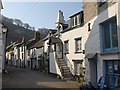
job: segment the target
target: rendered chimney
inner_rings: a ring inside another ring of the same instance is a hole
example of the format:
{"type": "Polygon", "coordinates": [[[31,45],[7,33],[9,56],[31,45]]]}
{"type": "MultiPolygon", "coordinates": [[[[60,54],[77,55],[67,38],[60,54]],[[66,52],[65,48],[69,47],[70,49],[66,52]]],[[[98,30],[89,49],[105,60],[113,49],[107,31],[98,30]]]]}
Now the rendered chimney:
{"type": "Polygon", "coordinates": [[[65,23],[64,16],[63,17],[63,13],[60,9],[58,12],[56,23],[56,24],[59,23],[65,23]]]}

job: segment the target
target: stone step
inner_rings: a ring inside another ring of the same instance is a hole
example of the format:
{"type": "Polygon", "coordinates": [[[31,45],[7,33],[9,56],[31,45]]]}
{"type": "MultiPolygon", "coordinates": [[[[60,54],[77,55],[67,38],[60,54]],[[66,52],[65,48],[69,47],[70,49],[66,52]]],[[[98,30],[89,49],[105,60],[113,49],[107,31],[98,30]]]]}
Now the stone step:
{"type": "Polygon", "coordinates": [[[63,78],[68,80],[69,79],[73,78],[72,77],[71,71],[70,70],[66,63],[63,59],[59,59],[57,62],[57,63],[59,67],[63,78]]]}

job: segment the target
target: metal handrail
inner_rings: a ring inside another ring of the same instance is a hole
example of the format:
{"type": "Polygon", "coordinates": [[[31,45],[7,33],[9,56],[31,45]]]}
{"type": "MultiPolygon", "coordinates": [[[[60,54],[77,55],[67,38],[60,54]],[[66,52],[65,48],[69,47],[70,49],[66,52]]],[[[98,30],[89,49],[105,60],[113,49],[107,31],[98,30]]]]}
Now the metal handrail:
{"type": "MultiPolygon", "coordinates": [[[[71,62],[67,59],[67,61],[64,62],[65,62],[70,71],[72,73],[74,69],[73,69],[73,67],[72,67],[73,65],[71,64],[71,62]],[[68,62],[68,63],[67,62],[68,62]]],[[[56,60],[58,64],[60,61],[59,61],[58,55],[55,53],[56,57],[57,60],[56,60]]],[[[58,65],[61,70],[62,67],[61,65],[58,65]]]]}
{"type": "Polygon", "coordinates": [[[73,67],[72,67],[73,65],[71,63],[68,59],[66,59],[67,61],[66,61],[67,65],[72,73],[74,71],[73,67]],[[67,62],[68,62],[68,63],[67,62]]]}

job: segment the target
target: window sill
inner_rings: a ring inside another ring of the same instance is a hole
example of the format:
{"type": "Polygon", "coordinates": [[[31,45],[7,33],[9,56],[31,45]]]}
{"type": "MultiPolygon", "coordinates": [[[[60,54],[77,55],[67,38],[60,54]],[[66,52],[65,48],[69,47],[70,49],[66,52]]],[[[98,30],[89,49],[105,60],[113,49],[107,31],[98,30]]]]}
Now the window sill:
{"type": "Polygon", "coordinates": [[[79,52],[74,52],[75,54],[80,53],[84,53],[81,51],[77,51],[79,52]]]}
{"type": "Polygon", "coordinates": [[[69,52],[65,52],[67,53],[63,53],[65,54],[69,54],[69,52]]]}
{"type": "Polygon", "coordinates": [[[103,49],[103,52],[107,53],[112,52],[118,52],[118,48],[116,47],[117,48],[113,48],[103,49]]]}
{"type": "Polygon", "coordinates": [[[113,54],[119,54],[120,52],[120,51],[116,50],[118,51],[106,51],[99,53],[102,55],[113,54]]]}

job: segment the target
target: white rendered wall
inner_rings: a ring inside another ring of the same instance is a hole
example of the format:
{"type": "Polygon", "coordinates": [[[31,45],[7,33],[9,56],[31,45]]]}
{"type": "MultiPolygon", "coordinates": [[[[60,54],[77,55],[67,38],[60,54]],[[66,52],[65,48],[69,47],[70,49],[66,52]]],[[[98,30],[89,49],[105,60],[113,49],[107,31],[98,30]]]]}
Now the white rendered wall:
{"type": "MultiPolygon", "coordinates": [[[[101,42],[102,44],[101,35],[101,29],[99,24],[103,22],[116,15],[118,18],[118,3],[116,3],[114,4],[107,9],[102,12],[97,16],[90,21],[89,21],[92,25],[92,29],[88,37],[88,39],[85,46],[86,47],[85,52],[86,50],[86,57],[88,54],[97,53],[99,54],[103,52],[102,51],[101,42]]],[[[97,80],[99,80],[99,79],[104,73],[104,69],[103,60],[118,59],[118,54],[107,54],[105,55],[98,55],[97,70],[97,78],[98,76],[97,80]]],[[[89,65],[87,61],[86,68],[86,76],[88,82],[90,79],[90,74],[89,65]]],[[[117,24],[118,26],[118,21],[117,24]]]]}
{"type": "Polygon", "coordinates": [[[50,73],[52,73],[57,74],[61,76],[61,73],[56,61],[55,52],[50,53],[50,57],[49,55],[50,59],[50,73]]]}
{"type": "Polygon", "coordinates": [[[83,67],[85,67],[85,61],[84,63],[85,58],[84,60],[85,56],[86,55],[82,53],[83,51],[84,49],[85,51],[85,43],[87,39],[89,33],[87,29],[87,25],[85,25],[82,27],[76,28],[72,30],[62,33],[60,37],[64,45],[64,41],[69,40],[69,54],[66,54],[66,58],[64,55],[64,59],[68,59],[70,61],[68,62],[72,64],[72,71],[71,71],[74,75],[74,64],[72,60],[83,60],[83,67]],[[77,38],[82,38],[82,48],[81,53],[75,53],[75,39],[77,38]]]}

